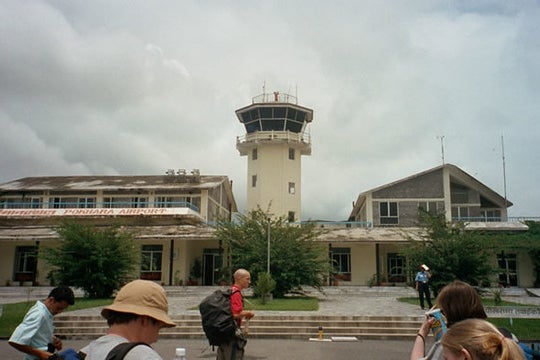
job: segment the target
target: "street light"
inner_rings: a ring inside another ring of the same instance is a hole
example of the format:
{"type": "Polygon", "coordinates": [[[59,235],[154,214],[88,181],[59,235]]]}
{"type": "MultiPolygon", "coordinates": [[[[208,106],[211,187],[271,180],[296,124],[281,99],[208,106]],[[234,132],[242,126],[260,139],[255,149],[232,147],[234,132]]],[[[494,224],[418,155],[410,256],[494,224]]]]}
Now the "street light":
{"type": "Polygon", "coordinates": [[[267,223],[267,272],[270,276],[270,247],[271,249],[270,240],[271,240],[270,235],[271,224],[270,220],[271,220],[269,216],[267,219],[268,220],[267,223]]]}

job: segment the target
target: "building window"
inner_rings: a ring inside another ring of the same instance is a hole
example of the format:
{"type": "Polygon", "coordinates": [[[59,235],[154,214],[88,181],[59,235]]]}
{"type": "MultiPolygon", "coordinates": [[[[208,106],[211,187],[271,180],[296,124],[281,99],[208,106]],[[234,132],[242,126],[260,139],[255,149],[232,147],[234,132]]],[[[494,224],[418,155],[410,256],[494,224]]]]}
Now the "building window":
{"type": "Polygon", "coordinates": [[[422,201],[418,203],[418,208],[432,215],[434,215],[438,214],[439,211],[438,206],[438,202],[434,201],[422,201]]]}
{"type": "Polygon", "coordinates": [[[498,222],[502,221],[501,218],[501,211],[498,209],[487,209],[485,210],[481,210],[481,216],[485,222],[498,222]]]}
{"type": "Polygon", "coordinates": [[[380,225],[394,224],[398,224],[398,202],[380,202],[379,206],[380,208],[380,225]]]}
{"type": "Polygon", "coordinates": [[[88,198],[79,198],[78,201],[78,208],[95,208],[96,206],[96,198],[90,197],[88,198]]]}
{"type": "Polygon", "coordinates": [[[186,207],[190,207],[191,202],[192,198],[191,197],[177,196],[179,197],[161,196],[156,196],[155,199],[154,206],[158,208],[171,208],[186,207]]]}
{"type": "Polygon", "coordinates": [[[24,209],[30,208],[34,209],[42,207],[42,198],[38,197],[24,197],[22,198],[9,198],[0,200],[0,208],[26,208],[24,209]]]}
{"type": "Polygon", "coordinates": [[[293,211],[289,211],[288,214],[288,222],[295,222],[295,212],[293,211]]]}
{"type": "Polygon", "coordinates": [[[504,287],[514,287],[518,286],[517,269],[517,257],[515,253],[511,254],[506,254],[503,252],[499,253],[501,254],[497,254],[497,261],[499,269],[499,273],[498,277],[500,285],[504,287]]]}
{"type": "Polygon", "coordinates": [[[162,245],[142,245],[141,260],[141,279],[152,280],[161,280],[162,263],[163,247],[162,245]]]}
{"type": "Polygon", "coordinates": [[[395,253],[387,253],[387,267],[388,281],[389,283],[402,282],[406,282],[406,260],[404,256],[399,255],[395,253]]]}
{"type": "Polygon", "coordinates": [[[288,186],[289,192],[289,194],[295,194],[295,183],[293,182],[289,182],[288,186]]]}
{"type": "Polygon", "coordinates": [[[332,247],[331,250],[331,259],[336,278],[340,280],[351,281],[351,263],[350,248],[336,248],[332,247]]]}
{"type": "Polygon", "coordinates": [[[295,158],[295,149],[293,148],[289,148],[289,158],[290,160],[294,160],[295,158]]]}
{"type": "Polygon", "coordinates": [[[256,187],[257,183],[257,175],[252,175],[252,187],[256,187]]]}
{"type": "Polygon", "coordinates": [[[104,202],[103,207],[106,208],[146,208],[148,205],[148,201],[146,197],[104,197],[104,202]]]}
{"type": "Polygon", "coordinates": [[[452,219],[456,221],[469,219],[469,208],[465,206],[454,206],[451,211],[452,213],[452,219]]]}
{"type": "Polygon", "coordinates": [[[37,267],[37,246],[17,246],[15,254],[15,270],[14,268],[15,281],[21,281],[19,282],[29,281],[33,281],[37,267]]]}
{"type": "Polygon", "coordinates": [[[50,207],[55,208],[77,208],[78,206],[78,198],[72,197],[55,197],[53,198],[52,199],[52,203],[50,207]]]}
{"type": "Polygon", "coordinates": [[[451,184],[451,202],[457,204],[464,204],[469,202],[469,192],[468,188],[465,187],[457,184],[451,184]]]}
{"type": "Polygon", "coordinates": [[[252,150],[252,160],[257,160],[258,158],[258,152],[257,150],[259,149],[255,148],[253,149],[252,150]]]}

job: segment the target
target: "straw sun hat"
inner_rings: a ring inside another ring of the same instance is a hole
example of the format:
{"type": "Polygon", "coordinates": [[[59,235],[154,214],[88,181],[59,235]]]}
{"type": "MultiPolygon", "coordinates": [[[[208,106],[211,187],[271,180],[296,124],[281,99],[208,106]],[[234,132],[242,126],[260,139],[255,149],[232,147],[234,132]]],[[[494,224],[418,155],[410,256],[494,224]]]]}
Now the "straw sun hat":
{"type": "Polygon", "coordinates": [[[167,327],[173,327],[177,325],[172,321],[168,315],[168,303],[164,289],[159,285],[151,281],[145,280],[134,280],[121,288],[117,294],[112,304],[103,308],[101,315],[106,318],[108,310],[113,311],[133,314],[150,317],[163,323],[167,327]]]}

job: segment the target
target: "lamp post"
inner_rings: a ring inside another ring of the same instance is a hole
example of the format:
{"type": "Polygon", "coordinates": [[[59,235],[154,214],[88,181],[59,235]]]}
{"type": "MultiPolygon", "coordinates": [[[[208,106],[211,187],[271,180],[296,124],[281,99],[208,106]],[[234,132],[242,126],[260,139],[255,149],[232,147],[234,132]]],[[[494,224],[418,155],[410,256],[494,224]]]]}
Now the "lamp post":
{"type": "Polygon", "coordinates": [[[270,217],[268,217],[267,220],[268,220],[267,223],[267,273],[270,274],[270,248],[271,250],[270,239],[271,241],[270,232],[271,226],[270,217]]]}

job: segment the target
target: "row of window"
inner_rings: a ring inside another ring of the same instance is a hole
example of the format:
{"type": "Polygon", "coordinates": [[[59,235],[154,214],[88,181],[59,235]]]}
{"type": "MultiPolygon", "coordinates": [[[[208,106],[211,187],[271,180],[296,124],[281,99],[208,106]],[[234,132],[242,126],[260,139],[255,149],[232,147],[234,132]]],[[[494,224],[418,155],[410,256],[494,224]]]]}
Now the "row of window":
{"type": "MultiPolygon", "coordinates": [[[[154,201],[150,202],[148,197],[136,197],[104,197],[100,204],[102,208],[141,208],[154,207],[158,208],[181,207],[193,207],[200,208],[201,199],[197,196],[156,196],[154,201]]],[[[95,197],[53,197],[49,199],[48,208],[97,208],[98,204],[95,197]]],[[[38,209],[44,206],[43,198],[38,197],[19,199],[16,198],[0,200],[0,208],[27,208],[38,209]]]]}
{"type": "MultiPolygon", "coordinates": [[[[142,245],[141,254],[141,277],[154,280],[161,280],[162,265],[163,257],[163,245],[142,245]]],[[[37,247],[33,246],[17,246],[15,254],[15,266],[14,273],[19,275],[26,274],[34,274],[37,266],[37,247]]],[[[498,276],[499,283],[505,286],[517,286],[517,258],[516,254],[509,254],[501,253],[497,255],[497,261],[500,272],[498,276]]],[[[351,249],[332,247],[330,251],[330,258],[332,262],[334,270],[342,280],[351,281],[351,249]]],[[[407,278],[406,269],[406,258],[396,253],[387,253],[386,271],[388,282],[406,282],[407,278]]],[[[211,261],[216,262],[216,256],[213,256],[211,261]]],[[[207,248],[204,253],[209,253],[207,248]]]]}
{"type": "MultiPolygon", "coordinates": [[[[480,218],[470,218],[470,207],[464,206],[453,206],[451,210],[452,214],[452,219],[457,220],[472,220],[476,221],[499,222],[501,221],[501,210],[497,209],[480,209],[480,218]]],[[[379,202],[379,217],[381,225],[395,225],[399,224],[398,202],[383,202],[379,202]]],[[[422,202],[418,202],[418,208],[434,215],[443,212],[444,208],[440,202],[420,201],[422,202]]]]}
{"type": "MultiPolygon", "coordinates": [[[[497,261],[499,270],[498,279],[499,283],[503,286],[518,286],[517,275],[517,254],[509,254],[501,253],[497,255],[497,261]]],[[[351,257],[350,248],[337,248],[331,247],[330,256],[334,270],[341,280],[351,281],[351,257]]],[[[388,253],[386,257],[386,267],[387,281],[390,283],[407,281],[407,275],[406,271],[407,267],[406,258],[398,253],[388,253]]]]}

